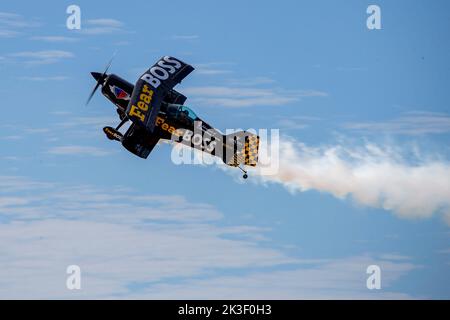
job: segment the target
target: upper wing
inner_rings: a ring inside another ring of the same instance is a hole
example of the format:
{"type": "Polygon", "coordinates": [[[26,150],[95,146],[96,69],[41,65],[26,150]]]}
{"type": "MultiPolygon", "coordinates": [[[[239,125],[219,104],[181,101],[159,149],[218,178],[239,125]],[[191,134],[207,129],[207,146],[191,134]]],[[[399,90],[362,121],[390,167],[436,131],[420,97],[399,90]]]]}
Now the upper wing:
{"type": "Polygon", "coordinates": [[[184,103],[187,99],[187,97],[173,89],[169,91],[168,91],[166,95],[163,99],[165,102],[175,104],[183,105],[184,103]]]}
{"type": "Polygon", "coordinates": [[[137,81],[130,99],[126,112],[130,120],[137,124],[144,126],[150,132],[154,131],[156,117],[160,109],[162,101],[175,85],[179,83],[190,73],[195,69],[191,66],[173,57],[164,56],[155,64],[144,73],[137,81]]]}

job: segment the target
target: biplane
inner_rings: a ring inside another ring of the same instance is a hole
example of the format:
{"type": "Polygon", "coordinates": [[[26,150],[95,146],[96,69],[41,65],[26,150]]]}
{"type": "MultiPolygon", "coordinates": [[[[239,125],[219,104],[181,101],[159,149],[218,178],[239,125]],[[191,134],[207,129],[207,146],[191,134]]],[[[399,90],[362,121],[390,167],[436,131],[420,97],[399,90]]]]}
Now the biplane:
{"type": "Polygon", "coordinates": [[[164,56],[142,74],[134,85],[114,74],[107,74],[111,65],[112,59],[103,73],[91,72],[92,76],[97,82],[86,103],[88,104],[100,85],[102,94],[115,105],[120,122],[116,127],[106,126],[103,130],[108,139],[120,142],[128,151],[141,158],[146,159],[161,138],[183,144],[221,158],[225,164],[242,169],[244,179],[248,178],[247,171],[240,165],[256,166],[258,161],[259,136],[246,131],[240,131],[225,135],[198,117],[192,109],[184,105],[187,97],[173,88],[193,71],[193,67],[174,57],[164,56]],[[130,120],[131,124],[124,134],[120,133],[120,128],[130,120]]]}

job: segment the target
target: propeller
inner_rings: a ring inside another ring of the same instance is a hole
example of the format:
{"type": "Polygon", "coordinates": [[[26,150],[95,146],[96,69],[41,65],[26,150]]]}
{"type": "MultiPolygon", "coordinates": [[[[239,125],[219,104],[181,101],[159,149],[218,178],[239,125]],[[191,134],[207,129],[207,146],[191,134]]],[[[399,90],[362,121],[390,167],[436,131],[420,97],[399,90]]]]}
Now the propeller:
{"type": "Polygon", "coordinates": [[[95,72],[91,72],[91,74],[97,82],[94,88],[90,94],[86,102],[86,105],[88,105],[94,95],[96,91],[99,87],[101,84],[102,86],[105,81],[105,80],[107,77],[107,72],[109,69],[116,54],[117,53],[115,53],[107,65],[104,72],[103,73],[95,72]]]}

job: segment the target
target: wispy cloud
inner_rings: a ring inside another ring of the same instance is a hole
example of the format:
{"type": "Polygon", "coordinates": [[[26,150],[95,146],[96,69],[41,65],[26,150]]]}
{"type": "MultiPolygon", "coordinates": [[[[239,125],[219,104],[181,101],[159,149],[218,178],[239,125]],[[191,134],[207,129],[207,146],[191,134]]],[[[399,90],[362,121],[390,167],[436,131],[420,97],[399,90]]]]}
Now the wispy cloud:
{"type": "Polygon", "coordinates": [[[59,218],[70,219],[78,218],[84,220],[97,222],[120,223],[124,218],[131,224],[137,226],[146,221],[172,221],[185,222],[214,221],[222,218],[222,214],[211,206],[203,203],[190,204],[184,197],[176,195],[160,195],[136,193],[132,190],[118,186],[105,189],[87,185],[68,186],[51,183],[43,183],[22,177],[10,176],[1,176],[0,183],[0,196],[5,204],[11,198],[20,198],[23,191],[29,194],[23,198],[27,200],[23,207],[7,205],[7,209],[3,208],[3,213],[14,216],[14,218],[23,220],[46,219],[55,219],[59,218]],[[31,197],[30,190],[35,191],[31,197]]]}
{"type": "Polygon", "coordinates": [[[292,130],[297,130],[304,129],[309,127],[311,122],[320,120],[320,119],[316,117],[300,116],[293,116],[289,117],[285,117],[280,119],[275,122],[275,127],[278,127],[283,129],[292,130]]]}
{"type": "Polygon", "coordinates": [[[120,28],[124,25],[123,22],[120,21],[115,19],[107,18],[101,18],[97,19],[93,19],[87,20],[87,24],[100,27],[115,28],[120,28]]]}
{"type": "Polygon", "coordinates": [[[4,136],[0,137],[1,140],[17,140],[22,139],[22,136],[20,135],[6,135],[8,136],[4,136]]]}
{"type": "MultiPolygon", "coordinates": [[[[88,126],[92,127],[95,126],[102,126],[106,123],[113,123],[117,122],[117,118],[113,116],[87,116],[85,117],[71,117],[70,120],[66,121],[59,122],[57,126],[67,128],[73,127],[88,126]]],[[[67,113],[65,112],[55,112],[52,114],[59,115],[60,115],[66,118],[67,113]]]]}
{"type": "Polygon", "coordinates": [[[22,34],[27,28],[31,28],[36,27],[40,25],[36,20],[32,19],[27,19],[21,15],[13,13],[5,12],[0,12],[0,37],[6,38],[10,38],[18,36],[22,34]]]}
{"type": "Polygon", "coordinates": [[[57,43],[62,42],[62,43],[66,42],[67,43],[71,43],[79,41],[79,39],[78,38],[63,36],[36,36],[29,38],[32,40],[34,40],[46,42],[57,43]]]}
{"type": "Polygon", "coordinates": [[[78,155],[99,156],[106,156],[112,153],[111,152],[97,147],[85,146],[71,145],[67,145],[69,146],[63,146],[53,147],[48,150],[49,155],[50,154],[57,155],[78,155]]]}
{"type": "Polygon", "coordinates": [[[177,40],[194,40],[199,39],[199,35],[174,35],[173,34],[172,39],[177,40]]]}
{"type": "Polygon", "coordinates": [[[393,134],[414,135],[435,134],[446,133],[450,132],[450,116],[446,114],[427,112],[408,112],[395,119],[382,122],[353,122],[344,124],[344,128],[369,133],[384,134],[382,133],[393,134]]]}
{"type": "Polygon", "coordinates": [[[196,102],[202,105],[212,106],[235,107],[266,106],[277,106],[287,104],[298,101],[303,97],[323,97],[327,96],[327,93],[313,90],[290,90],[258,88],[232,87],[221,86],[207,86],[203,87],[190,87],[183,89],[183,92],[192,96],[196,102]]]}
{"type": "Polygon", "coordinates": [[[25,63],[32,64],[49,64],[58,62],[64,59],[73,58],[74,54],[71,52],[60,50],[43,50],[39,51],[24,51],[10,54],[11,57],[23,59],[25,63]]]}
{"type": "Polygon", "coordinates": [[[312,262],[301,267],[296,267],[283,270],[250,272],[243,275],[217,276],[204,279],[189,280],[174,284],[159,284],[145,287],[140,293],[133,296],[151,299],[163,298],[168,299],[224,299],[224,297],[235,299],[325,299],[411,299],[415,297],[389,290],[393,283],[418,267],[412,263],[405,261],[401,262],[367,256],[356,256],[343,259],[337,259],[312,262]],[[383,290],[376,292],[368,290],[365,286],[366,277],[365,268],[373,264],[379,265],[383,271],[383,290]],[[271,290],[267,290],[269,284],[271,290]]]}
{"type": "Polygon", "coordinates": [[[26,191],[31,190],[39,190],[43,191],[47,189],[55,186],[53,183],[36,181],[19,176],[0,176],[0,190],[4,193],[10,193],[26,191]]]}
{"type": "Polygon", "coordinates": [[[226,63],[205,63],[201,64],[195,64],[196,74],[203,75],[218,75],[229,74],[233,72],[232,70],[224,69],[223,66],[229,65],[226,63]]]}
{"type": "Polygon", "coordinates": [[[25,134],[26,133],[33,134],[39,134],[51,132],[49,128],[40,128],[32,127],[28,127],[24,129],[25,134]]]}
{"type": "Polygon", "coordinates": [[[117,33],[121,33],[125,32],[124,27],[124,23],[118,20],[109,18],[101,18],[97,19],[91,19],[86,21],[82,26],[81,30],[79,30],[79,33],[89,35],[100,35],[117,33]]]}
{"type": "Polygon", "coordinates": [[[11,38],[16,36],[20,34],[20,32],[13,30],[4,29],[0,29],[0,37],[7,38],[11,38]]]}
{"type": "Polygon", "coordinates": [[[36,81],[40,82],[47,81],[63,81],[68,79],[68,77],[64,76],[22,76],[24,77],[19,77],[20,80],[31,81],[36,81]]]}
{"type": "Polygon", "coordinates": [[[224,80],[229,84],[235,86],[254,86],[261,85],[272,84],[276,82],[274,79],[268,77],[260,76],[261,77],[241,78],[236,78],[224,80]]]}
{"type": "Polygon", "coordinates": [[[220,225],[224,215],[209,204],[190,201],[179,195],[151,195],[118,186],[100,188],[88,185],[72,186],[42,183],[20,177],[4,176],[0,178],[0,211],[3,221],[0,225],[0,241],[3,250],[0,259],[0,298],[186,298],[265,298],[269,299],[320,298],[344,298],[370,296],[369,291],[364,288],[366,277],[365,268],[370,264],[380,264],[383,269],[383,291],[376,294],[374,298],[409,297],[388,289],[398,279],[417,267],[408,260],[394,261],[383,258],[367,256],[318,260],[293,258],[280,249],[268,246],[265,235],[267,228],[245,225],[220,225]],[[78,264],[82,270],[82,290],[75,292],[67,290],[64,285],[65,281],[61,276],[70,264],[78,264]],[[234,275],[223,275],[223,270],[240,272],[234,275]]]}

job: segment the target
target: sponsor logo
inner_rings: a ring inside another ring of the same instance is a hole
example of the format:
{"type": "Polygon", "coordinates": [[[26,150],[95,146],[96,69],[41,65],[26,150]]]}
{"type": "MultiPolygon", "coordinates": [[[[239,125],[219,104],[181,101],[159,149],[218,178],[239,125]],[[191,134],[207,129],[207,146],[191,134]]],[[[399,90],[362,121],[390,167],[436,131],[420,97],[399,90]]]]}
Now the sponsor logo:
{"type": "Polygon", "coordinates": [[[146,82],[154,88],[157,89],[161,85],[161,81],[167,80],[169,77],[182,67],[182,63],[176,59],[168,56],[165,56],[157,62],[153,67],[148,70],[148,72],[143,75],[140,79],[146,82]]]}
{"type": "Polygon", "coordinates": [[[164,118],[157,116],[156,121],[156,126],[161,128],[163,130],[169,132],[169,133],[178,137],[179,137],[183,135],[183,130],[181,129],[177,129],[173,126],[170,125],[166,123],[164,118]]]}
{"type": "Polygon", "coordinates": [[[116,86],[112,85],[110,86],[109,86],[111,91],[117,99],[124,100],[130,100],[130,96],[127,92],[120,88],[116,86]]]}
{"type": "Polygon", "coordinates": [[[110,140],[122,141],[123,137],[123,135],[118,131],[111,127],[104,127],[103,130],[104,132],[110,140]]]}
{"type": "Polygon", "coordinates": [[[132,104],[129,114],[129,116],[138,118],[141,122],[145,121],[147,111],[149,110],[149,106],[151,102],[153,97],[154,91],[149,89],[149,88],[145,83],[139,95],[139,100],[136,105],[132,104]]]}

